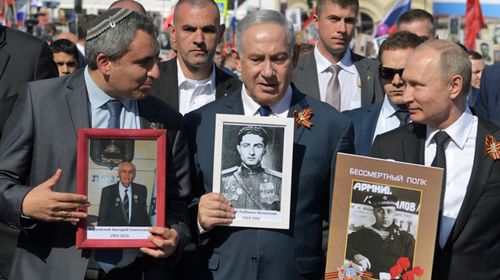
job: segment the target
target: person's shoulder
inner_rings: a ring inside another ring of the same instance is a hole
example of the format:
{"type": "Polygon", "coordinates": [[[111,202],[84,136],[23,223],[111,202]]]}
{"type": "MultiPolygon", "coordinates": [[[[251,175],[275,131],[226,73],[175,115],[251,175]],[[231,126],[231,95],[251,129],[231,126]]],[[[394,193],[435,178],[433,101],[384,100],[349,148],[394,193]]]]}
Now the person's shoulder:
{"type": "Polygon", "coordinates": [[[221,175],[224,177],[226,177],[230,176],[237,171],[239,167],[237,166],[232,167],[227,169],[222,170],[221,175]]]}
{"type": "MultiPolygon", "coordinates": [[[[161,72],[163,72],[167,75],[169,75],[173,74],[172,71],[161,71],[163,70],[172,69],[174,66],[176,69],[177,65],[177,62],[176,64],[177,58],[175,57],[169,60],[163,61],[159,63],[158,62],[158,66],[161,72]]],[[[175,72],[176,74],[176,71],[175,72]]]]}
{"type": "Polygon", "coordinates": [[[264,168],[264,173],[274,178],[278,178],[281,179],[282,177],[282,173],[275,170],[273,170],[268,168],[264,168]]]}
{"type": "Polygon", "coordinates": [[[175,109],[157,97],[150,94],[145,97],[145,98],[138,100],[139,110],[142,116],[146,117],[149,121],[154,122],[161,122],[165,124],[167,130],[170,129],[178,129],[182,121],[182,115],[175,109]]]}
{"type": "Polygon", "coordinates": [[[332,121],[337,124],[344,125],[350,122],[350,118],[341,113],[330,105],[315,98],[305,94],[305,99],[310,107],[313,111],[313,116],[316,115],[316,121],[319,119],[324,120],[328,120],[332,121]]]}
{"type": "Polygon", "coordinates": [[[102,188],[102,192],[108,192],[112,190],[113,188],[118,187],[118,183],[114,183],[109,185],[108,185],[102,188]]]}
{"type": "Polygon", "coordinates": [[[8,42],[14,41],[11,43],[13,44],[17,47],[21,46],[26,47],[26,45],[29,45],[30,47],[35,46],[41,45],[45,42],[44,41],[40,39],[25,32],[18,30],[10,28],[5,28],[6,33],[5,34],[7,43],[8,42]]]}

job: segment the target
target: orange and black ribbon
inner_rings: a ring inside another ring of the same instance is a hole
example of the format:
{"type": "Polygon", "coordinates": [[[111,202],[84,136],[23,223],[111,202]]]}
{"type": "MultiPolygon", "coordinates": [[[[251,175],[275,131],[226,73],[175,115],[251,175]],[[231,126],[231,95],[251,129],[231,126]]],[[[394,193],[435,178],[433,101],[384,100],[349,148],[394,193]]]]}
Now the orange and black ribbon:
{"type": "Polygon", "coordinates": [[[500,159],[500,143],[495,141],[497,140],[491,135],[487,135],[486,138],[485,143],[486,147],[485,154],[489,156],[494,160],[500,159]]]}
{"type": "Polygon", "coordinates": [[[313,123],[309,120],[311,119],[313,110],[311,108],[308,108],[304,109],[299,112],[295,111],[294,113],[294,117],[296,122],[296,126],[298,127],[302,125],[303,126],[307,128],[311,128],[312,125],[313,127],[313,123]]]}

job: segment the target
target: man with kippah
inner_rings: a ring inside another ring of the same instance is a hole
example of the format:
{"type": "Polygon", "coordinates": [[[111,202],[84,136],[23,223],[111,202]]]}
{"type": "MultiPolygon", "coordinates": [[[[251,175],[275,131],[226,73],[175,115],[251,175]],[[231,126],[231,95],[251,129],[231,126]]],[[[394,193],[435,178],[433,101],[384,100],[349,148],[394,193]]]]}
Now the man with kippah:
{"type": "Polygon", "coordinates": [[[372,205],[375,222],[372,226],[368,226],[349,234],[348,238],[346,258],[360,266],[366,271],[373,272],[373,278],[380,279],[385,279],[384,274],[390,277],[390,268],[396,264],[398,259],[402,257],[407,257],[412,261],[413,257],[415,241],[414,237],[409,233],[399,228],[395,223],[395,216],[397,208],[397,197],[393,195],[374,195],[370,200],[372,205]]]}
{"type": "Polygon", "coordinates": [[[241,165],[230,168],[222,171],[221,185],[222,189],[221,193],[230,200],[234,208],[266,210],[271,210],[280,211],[281,173],[279,172],[262,167],[261,162],[265,154],[268,141],[268,133],[263,127],[250,126],[244,127],[238,132],[238,143],[236,147],[241,159],[241,165]]]}
{"type": "Polygon", "coordinates": [[[0,221],[21,230],[9,278],[15,280],[42,280],[53,279],[80,280],[85,278],[90,257],[102,250],[80,250],[75,247],[76,224],[87,217],[86,208],[90,206],[86,195],[76,194],[77,132],[79,128],[121,128],[134,129],[165,128],[167,132],[167,156],[166,227],[150,227],[148,239],[157,247],[130,251],[123,250],[120,255],[101,267],[107,271],[103,279],[166,279],[169,267],[161,259],[178,253],[190,238],[186,201],[190,199],[190,173],[187,146],[179,130],[182,116],[172,108],[148,94],[152,86],[152,81],[159,76],[157,61],[159,49],[156,39],[157,29],[147,16],[124,9],[110,9],[91,22],[87,35],[86,53],[88,60],[87,67],[64,77],[30,83],[21,95],[5,125],[5,132],[0,143],[0,221]]]}

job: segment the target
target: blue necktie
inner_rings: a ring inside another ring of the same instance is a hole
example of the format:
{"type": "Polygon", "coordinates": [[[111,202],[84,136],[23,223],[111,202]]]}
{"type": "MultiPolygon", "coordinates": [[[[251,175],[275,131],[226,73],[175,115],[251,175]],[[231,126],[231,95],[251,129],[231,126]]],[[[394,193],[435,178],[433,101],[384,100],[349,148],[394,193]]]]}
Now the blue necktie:
{"type": "Polygon", "coordinates": [[[120,128],[120,118],[122,106],[123,106],[119,100],[109,100],[105,105],[110,115],[107,128],[120,128]]]}
{"type": "Polygon", "coordinates": [[[261,117],[262,116],[270,116],[271,112],[272,113],[271,109],[267,106],[261,106],[258,110],[258,111],[261,117]]]}

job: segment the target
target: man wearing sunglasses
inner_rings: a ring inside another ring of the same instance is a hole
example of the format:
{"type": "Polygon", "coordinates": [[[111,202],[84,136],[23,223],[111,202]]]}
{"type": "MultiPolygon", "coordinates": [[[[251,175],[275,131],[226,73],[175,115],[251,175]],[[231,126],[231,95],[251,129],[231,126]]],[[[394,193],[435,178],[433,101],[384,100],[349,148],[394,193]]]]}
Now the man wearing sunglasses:
{"type": "Polygon", "coordinates": [[[409,114],[403,99],[404,82],[402,76],[405,64],[407,58],[419,44],[424,40],[412,33],[405,31],[400,31],[389,36],[383,43],[380,48],[379,55],[380,64],[379,71],[380,80],[386,94],[383,101],[378,102],[366,107],[344,112],[348,116],[352,119],[355,131],[355,149],[357,154],[362,155],[369,155],[373,140],[378,135],[386,132],[408,123],[409,118],[409,114]]]}

